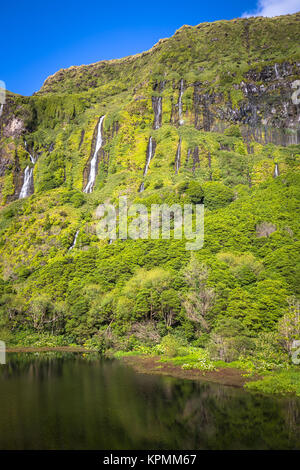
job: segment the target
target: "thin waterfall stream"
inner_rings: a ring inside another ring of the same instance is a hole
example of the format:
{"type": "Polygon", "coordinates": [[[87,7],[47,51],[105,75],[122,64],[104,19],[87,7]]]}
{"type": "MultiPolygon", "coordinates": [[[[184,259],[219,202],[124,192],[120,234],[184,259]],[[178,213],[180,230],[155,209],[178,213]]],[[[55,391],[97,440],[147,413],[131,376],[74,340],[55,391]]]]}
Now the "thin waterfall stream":
{"type": "Polygon", "coordinates": [[[154,123],[153,128],[156,130],[160,128],[161,127],[162,115],[162,97],[160,96],[156,97],[152,97],[152,105],[154,113],[154,123]]]}
{"type": "Polygon", "coordinates": [[[184,81],[182,78],[180,82],[180,87],[178,103],[178,109],[179,121],[179,125],[183,125],[184,124],[184,120],[182,118],[183,114],[182,103],[182,99],[184,88],[184,81]]]}
{"type": "Polygon", "coordinates": [[[33,185],[33,168],[29,166],[28,165],[25,169],[24,174],[24,181],[19,195],[19,199],[25,198],[29,196],[33,185]]]}
{"type": "Polygon", "coordinates": [[[176,153],[175,162],[175,174],[177,174],[179,170],[180,166],[181,156],[181,139],[180,137],[178,144],[176,153]]]}
{"type": "MultiPolygon", "coordinates": [[[[154,119],[153,128],[156,130],[160,128],[161,127],[162,115],[162,97],[160,96],[153,96],[152,99],[152,104],[154,115],[154,119]]],[[[149,138],[147,150],[146,163],[144,169],[143,176],[144,178],[147,174],[149,168],[150,162],[154,155],[154,152],[153,139],[151,135],[149,138]]],[[[139,193],[144,191],[144,180],[140,185],[138,193],[139,191],[139,193]]]]}
{"type": "Polygon", "coordinates": [[[79,230],[77,230],[75,234],[73,242],[68,251],[71,251],[76,245],[77,239],[79,234],[79,230]]]}
{"type": "Polygon", "coordinates": [[[98,153],[103,143],[103,131],[102,133],[103,127],[103,123],[105,116],[104,114],[99,120],[98,126],[97,129],[97,134],[95,150],[92,158],[90,164],[90,170],[89,175],[88,182],[84,190],[85,193],[91,193],[93,190],[94,185],[97,174],[98,153]]]}
{"type": "Polygon", "coordinates": [[[29,154],[31,162],[33,166],[31,166],[27,165],[24,172],[24,179],[22,187],[19,195],[19,199],[22,199],[27,197],[31,195],[34,191],[34,183],[33,176],[34,166],[36,162],[36,160],[34,156],[28,151],[28,147],[25,139],[25,148],[29,154]]]}
{"type": "MultiPolygon", "coordinates": [[[[147,149],[147,154],[146,163],[144,169],[143,176],[144,178],[147,174],[149,168],[150,162],[153,157],[154,153],[153,148],[153,138],[150,136],[147,149]]],[[[144,182],[142,182],[140,186],[139,191],[140,192],[144,191],[144,182]]]]}

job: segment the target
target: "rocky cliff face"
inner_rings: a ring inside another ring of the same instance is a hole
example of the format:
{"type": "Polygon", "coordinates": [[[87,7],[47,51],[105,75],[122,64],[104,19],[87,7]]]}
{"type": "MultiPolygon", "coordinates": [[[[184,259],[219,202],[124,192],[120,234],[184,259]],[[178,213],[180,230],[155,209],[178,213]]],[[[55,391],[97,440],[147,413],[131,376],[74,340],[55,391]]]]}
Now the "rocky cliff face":
{"type": "MultiPolygon", "coordinates": [[[[104,138],[99,165],[105,168],[100,178],[104,181],[108,173],[119,168],[142,171],[149,132],[159,130],[169,124],[175,128],[170,133],[177,132],[177,143],[182,138],[182,153],[193,150],[193,172],[200,158],[195,154],[206,150],[200,149],[181,134],[193,127],[196,131],[223,133],[234,125],[239,127],[234,131],[241,135],[251,154],[252,142],[284,146],[300,144],[300,107],[292,99],[296,79],[300,78],[299,31],[300,14],[270,19],[263,18],[243,19],[202,24],[194,27],[184,25],[172,38],[161,41],[149,51],[132,57],[62,70],[47,79],[40,91],[30,98],[9,94],[0,119],[0,187],[3,204],[18,198],[29,156],[24,144],[25,138],[40,157],[34,171],[35,187],[38,192],[68,183],[79,189],[83,187],[88,178],[89,162],[94,144],[96,122],[100,115],[105,113],[104,138]]],[[[169,150],[177,156],[172,144],[169,150]]]]}
{"type": "Polygon", "coordinates": [[[286,62],[264,67],[261,71],[255,70],[250,70],[246,75],[246,81],[243,80],[239,85],[235,85],[235,89],[242,92],[243,98],[235,109],[230,102],[224,113],[220,112],[219,116],[221,120],[234,122],[242,125],[243,133],[248,139],[252,136],[255,140],[265,143],[272,142],[278,145],[287,145],[298,144],[300,141],[300,113],[299,106],[292,99],[294,92],[293,84],[300,75],[300,62],[290,63],[286,62]]]}

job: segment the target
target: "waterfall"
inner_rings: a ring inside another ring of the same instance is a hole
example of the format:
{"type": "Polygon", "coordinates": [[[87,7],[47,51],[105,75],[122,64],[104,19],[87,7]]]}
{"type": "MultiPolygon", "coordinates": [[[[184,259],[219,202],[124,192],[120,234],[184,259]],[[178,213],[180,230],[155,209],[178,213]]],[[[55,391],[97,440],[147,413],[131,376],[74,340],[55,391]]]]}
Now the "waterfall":
{"type": "Polygon", "coordinates": [[[179,170],[181,157],[181,139],[180,137],[179,142],[177,148],[175,160],[175,173],[177,174],[179,170]]]}
{"type": "MultiPolygon", "coordinates": [[[[19,199],[25,198],[29,196],[33,193],[32,192],[34,185],[33,176],[33,172],[34,168],[28,165],[25,169],[24,174],[24,179],[22,187],[19,195],[19,199]]],[[[28,151],[28,147],[25,139],[24,143],[26,151],[29,153],[30,159],[32,164],[35,165],[36,161],[35,157],[28,151]]]]}
{"type": "MultiPolygon", "coordinates": [[[[153,138],[150,136],[148,144],[147,151],[146,163],[144,169],[143,176],[144,178],[147,174],[151,159],[153,158],[153,153],[154,155],[153,148],[153,138]]],[[[140,192],[144,191],[144,182],[142,182],[140,186],[139,191],[140,192]]]]}
{"type": "Polygon", "coordinates": [[[79,233],[79,230],[77,230],[75,234],[73,242],[68,251],[70,251],[75,247],[79,233]]]}
{"type": "Polygon", "coordinates": [[[35,164],[36,162],[36,160],[34,156],[30,153],[28,149],[27,142],[28,141],[24,140],[24,143],[26,151],[29,153],[30,159],[32,164],[35,164]]]}
{"type": "Polygon", "coordinates": [[[278,65],[276,62],[274,66],[275,71],[275,75],[278,80],[280,77],[279,71],[278,69],[278,65]]]}
{"type": "Polygon", "coordinates": [[[0,107],[0,118],[3,112],[4,104],[2,103],[0,107]]]}
{"type": "Polygon", "coordinates": [[[183,84],[184,86],[184,82],[183,79],[181,79],[180,84],[180,89],[178,103],[178,109],[179,121],[179,125],[183,125],[184,122],[182,118],[183,113],[182,108],[182,98],[184,89],[183,84]]]}
{"type": "Polygon", "coordinates": [[[279,170],[278,163],[275,164],[274,174],[274,178],[278,177],[279,175],[279,170]]]}
{"type": "Polygon", "coordinates": [[[97,164],[98,160],[98,153],[100,149],[102,146],[103,141],[102,130],[102,126],[105,115],[104,115],[100,118],[97,129],[97,134],[95,150],[92,158],[90,164],[90,170],[89,175],[88,182],[84,190],[85,193],[91,193],[93,189],[96,177],[97,164]]]}
{"type": "Polygon", "coordinates": [[[147,157],[145,166],[143,174],[144,178],[145,177],[148,171],[149,165],[152,158],[153,146],[153,140],[151,136],[149,139],[149,140],[147,152],[147,157]]]}
{"type": "Polygon", "coordinates": [[[28,165],[25,169],[24,176],[24,181],[19,195],[19,199],[25,198],[29,196],[32,188],[33,186],[33,168],[29,166],[28,165]]]}
{"type": "Polygon", "coordinates": [[[162,109],[162,97],[160,96],[158,97],[152,97],[152,105],[154,113],[154,129],[157,129],[161,127],[162,109]]]}

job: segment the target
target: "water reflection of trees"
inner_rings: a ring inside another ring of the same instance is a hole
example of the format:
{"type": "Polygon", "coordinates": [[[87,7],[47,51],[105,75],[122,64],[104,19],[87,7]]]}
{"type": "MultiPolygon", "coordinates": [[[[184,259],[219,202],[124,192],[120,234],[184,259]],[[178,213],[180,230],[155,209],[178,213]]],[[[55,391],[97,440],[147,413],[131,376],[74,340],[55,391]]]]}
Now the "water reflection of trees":
{"type": "Polygon", "coordinates": [[[132,449],[240,449],[275,449],[300,448],[299,432],[300,400],[296,398],[280,399],[253,394],[242,390],[208,383],[199,383],[158,376],[139,374],[117,361],[101,360],[86,360],[80,355],[41,355],[37,357],[25,354],[10,358],[8,366],[0,369],[0,448],[7,448],[132,449]]]}

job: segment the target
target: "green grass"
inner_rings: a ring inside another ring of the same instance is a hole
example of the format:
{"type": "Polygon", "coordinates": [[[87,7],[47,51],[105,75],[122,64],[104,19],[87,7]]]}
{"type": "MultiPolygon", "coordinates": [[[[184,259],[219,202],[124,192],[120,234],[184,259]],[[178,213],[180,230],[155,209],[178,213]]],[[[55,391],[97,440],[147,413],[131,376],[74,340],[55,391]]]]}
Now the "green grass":
{"type": "Polygon", "coordinates": [[[43,347],[61,347],[66,346],[75,347],[80,345],[75,344],[73,340],[63,335],[54,336],[50,334],[44,333],[40,333],[24,331],[15,332],[15,333],[4,330],[0,330],[0,336],[1,340],[5,342],[7,348],[22,347],[42,348],[43,347]]]}
{"type": "Polygon", "coordinates": [[[274,394],[285,395],[292,394],[300,397],[300,368],[295,367],[289,370],[284,370],[268,372],[261,380],[246,383],[245,387],[250,390],[252,390],[269,394],[274,394]]]}
{"type": "Polygon", "coordinates": [[[113,352],[113,357],[117,358],[115,359],[121,359],[119,358],[126,357],[139,356],[146,353],[142,353],[139,351],[135,350],[133,351],[117,351],[113,352]]]}

